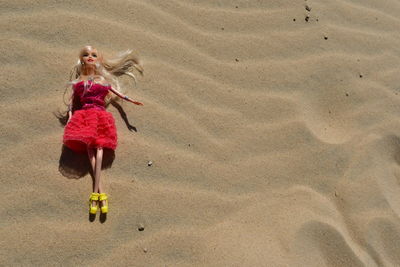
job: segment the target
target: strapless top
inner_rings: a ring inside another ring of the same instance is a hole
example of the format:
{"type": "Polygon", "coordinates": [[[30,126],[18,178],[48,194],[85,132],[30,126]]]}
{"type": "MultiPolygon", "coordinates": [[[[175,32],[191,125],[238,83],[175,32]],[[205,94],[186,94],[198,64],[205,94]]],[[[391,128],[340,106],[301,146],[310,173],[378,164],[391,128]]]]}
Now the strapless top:
{"type": "Polygon", "coordinates": [[[81,81],[73,84],[73,89],[75,97],[78,97],[82,106],[82,109],[96,108],[97,109],[105,110],[105,103],[104,99],[108,93],[111,86],[110,84],[105,84],[95,83],[91,81],[88,81],[86,90],[84,85],[84,81],[81,81]]]}

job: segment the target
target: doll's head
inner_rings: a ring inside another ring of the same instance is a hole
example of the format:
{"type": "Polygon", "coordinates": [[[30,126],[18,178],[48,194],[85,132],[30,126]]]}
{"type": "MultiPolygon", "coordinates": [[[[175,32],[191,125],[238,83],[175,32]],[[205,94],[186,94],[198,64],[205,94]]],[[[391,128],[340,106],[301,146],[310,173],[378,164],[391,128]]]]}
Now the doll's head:
{"type": "Polygon", "coordinates": [[[101,66],[99,65],[102,64],[103,58],[101,54],[97,51],[97,49],[91,46],[84,46],[86,47],[82,48],[79,54],[79,62],[81,66],[81,72],[86,72],[92,69],[94,70],[97,75],[98,73],[97,69],[101,66]]]}
{"type": "Polygon", "coordinates": [[[116,81],[115,78],[119,76],[126,75],[130,76],[136,83],[136,78],[132,71],[135,69],[137,71],[141,74],[143,74],[143,67],[140,61],[134,54],[131,49],[118,54],[116,57],[109,59],[105,59],[101,53],[97,49],[92,46],[87,45],[80,50],[78,62],[74,67],[71,73],[70,81],[78,79],[81,74],[85,74],[86,70],[90,69],[90,68],[94,69],[96,74],[102,76],[111,83],[116,81]]]}

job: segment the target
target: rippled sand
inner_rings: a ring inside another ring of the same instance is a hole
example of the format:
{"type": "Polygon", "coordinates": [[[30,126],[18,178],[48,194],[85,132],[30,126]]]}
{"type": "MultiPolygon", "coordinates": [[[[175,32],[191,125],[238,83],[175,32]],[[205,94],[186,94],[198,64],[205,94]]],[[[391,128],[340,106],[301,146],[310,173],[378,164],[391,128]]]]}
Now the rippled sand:
{"type": "Polygon", "coordinates": [[[400,2],[391,0],[230,1],[226,0],[112,1],[38,1],[16,0],[1,4],[1,24],[0,57],[3,67],[1,72],[0,159],[1,166],[0,245],[0,266],[7,266],[310,266],[400,266],[400,142],[399,51],[400,2]],[[64,108],[62,97],[71,66],[75,63],[79,49],[89,43],[110,56],[132,47],[144,61],[145,74],[128,94],[146,105],[141,107],[125,103],[121,106],[137,132],[130,132],[117,109],[110,105],[118,127],[119,144],[113,166],[102,173],[102,179],[110,198],[110,212],[106,220],[89,221],[87,201],[91,190],[91,178],[67,179],[58,171],[63,130],[54,113],[64,108]]]}

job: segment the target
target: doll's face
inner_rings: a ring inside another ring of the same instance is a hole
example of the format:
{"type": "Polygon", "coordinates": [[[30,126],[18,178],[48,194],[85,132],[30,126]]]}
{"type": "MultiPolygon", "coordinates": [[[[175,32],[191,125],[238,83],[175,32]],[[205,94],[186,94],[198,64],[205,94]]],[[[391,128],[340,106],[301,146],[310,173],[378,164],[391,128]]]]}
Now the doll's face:
{"type": "Polygon", "coordinates": [[[93,65],[91,66],[96,66],[96,63],[101,60],[100,59],[97,49],[94,48],[89,46],[84,48],[81,53],[81,62],[87,66],[93,65]]]}

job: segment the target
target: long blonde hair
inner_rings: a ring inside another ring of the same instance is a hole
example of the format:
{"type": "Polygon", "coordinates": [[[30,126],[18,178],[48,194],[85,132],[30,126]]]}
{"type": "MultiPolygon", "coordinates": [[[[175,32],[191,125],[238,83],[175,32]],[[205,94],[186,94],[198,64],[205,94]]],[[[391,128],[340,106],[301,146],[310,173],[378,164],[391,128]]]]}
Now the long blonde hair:
{"type": "MultiPolygon", "coordinates": [[[[136,69],[142,76],[144,71],[142,64],[138,57],[134,54],[132,50],[127,50],[120,53],[116,57],[109,59],[105,59],[101,54],[100,58],[103,60],[96,62],[96,73],[101,76],[110,83],[113,88],[122,93],[126,92],[125,88],[121,88],[118,78],[119,76],[126,75],[130,77],[134,80],[135,86],[137,81],[136,77],[133,72],[136,69]]],[[[82,69],[82,64],[81,59],[84,52],[91,46],[85,46],[80,52],[78,61],[72,68],[70,73],[69,82],[67,82],[63,97],[65,105],[69,105],[65,101],[65,95],[68,89],[72,89],[72,84],[78,82],[82,69]]],[[[110,101],[119,99],[118,96],[114,95],[111,97],[109,93],[106,99],[107,105],[110,101]]],[[[71,96],[72,98],[72,91],[71,96]]]]}

